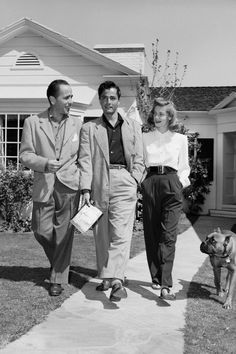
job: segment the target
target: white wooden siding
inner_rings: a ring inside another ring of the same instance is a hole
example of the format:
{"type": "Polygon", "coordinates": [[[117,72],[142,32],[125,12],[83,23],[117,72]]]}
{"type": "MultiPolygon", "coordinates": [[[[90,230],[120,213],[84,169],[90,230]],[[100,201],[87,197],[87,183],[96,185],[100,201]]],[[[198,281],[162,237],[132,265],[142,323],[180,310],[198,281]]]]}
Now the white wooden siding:
{"type": "Polygon", "coordinates": [[[46,85],[53,80],[62,77],[67,80],[72,84],[83,84],[96,85],[100,82],[103,75],[118,75],[122,73],[118,72],[115,72],[95,63],[84,57],[62,47],[40,36],[27,32],[6,42],[0,49],[0,77],[1,85],[17,85],[21,84],[32,85],[46,85]],[[15,68],[16,59],[25,52],[34,54],[42,63],[42,67],[35,67],[15,68]]]}

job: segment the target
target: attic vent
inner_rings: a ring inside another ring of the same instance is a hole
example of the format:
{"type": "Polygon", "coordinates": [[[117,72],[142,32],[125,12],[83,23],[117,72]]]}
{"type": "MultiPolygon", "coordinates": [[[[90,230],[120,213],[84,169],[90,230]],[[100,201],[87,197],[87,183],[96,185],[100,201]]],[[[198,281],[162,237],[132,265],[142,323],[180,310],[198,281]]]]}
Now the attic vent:
{"type": "Polygon", "coordinates": [[[31,66],[40,66],[40,62],[38,58],[34,55],[29,53],[24,53],[26,54],[22,54],[17,60],[15,65],[16,67],[31,66]]]}

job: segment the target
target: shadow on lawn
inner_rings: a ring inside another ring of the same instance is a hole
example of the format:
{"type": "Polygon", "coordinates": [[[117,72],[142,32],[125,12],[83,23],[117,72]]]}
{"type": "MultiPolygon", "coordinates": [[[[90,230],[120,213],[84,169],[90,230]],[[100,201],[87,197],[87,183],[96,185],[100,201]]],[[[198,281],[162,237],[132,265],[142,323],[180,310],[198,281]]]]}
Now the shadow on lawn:
{"type": "MultiPolygon", "coordinates": [[[[15,266],[0,266],[0,278],[12,281],[19,282],[23,281],[28,282],[33,282],[36,286],[43,287],[48,291],[49,285],[49,280],[50,272],[49,268],[39,267],[15,266]]],[[[95,270],[82,267],[76,267],[72,266],[70,269],[69,279],[69,283],[79,289],[92,277],[94,277],[98,274],[95,270]]]]}
{"type": "Polygon", "coordinates": [[[215,292],[215,288],[214,286],[193,281],[189,282],[181,279],[179,281],[183,288],[175,295],[177,295],[177,299],[183,299],[187,297],[189,299],[195,299],[212,300],[219,303],[223,303],[223,302],[222,298],[218,297],[215,292]]]}

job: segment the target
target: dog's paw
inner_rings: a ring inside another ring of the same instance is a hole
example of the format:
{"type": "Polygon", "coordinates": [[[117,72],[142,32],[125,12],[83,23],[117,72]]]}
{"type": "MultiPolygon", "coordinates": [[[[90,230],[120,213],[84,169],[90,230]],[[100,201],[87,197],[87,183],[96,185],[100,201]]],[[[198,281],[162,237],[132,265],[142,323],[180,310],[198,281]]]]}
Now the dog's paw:
{"type": "Polygon", "coordinates": [[[232,304],[231,300],[226,300],[224,304],[221,306],[225,309],[231,309],[232,308],[232,304]]]}

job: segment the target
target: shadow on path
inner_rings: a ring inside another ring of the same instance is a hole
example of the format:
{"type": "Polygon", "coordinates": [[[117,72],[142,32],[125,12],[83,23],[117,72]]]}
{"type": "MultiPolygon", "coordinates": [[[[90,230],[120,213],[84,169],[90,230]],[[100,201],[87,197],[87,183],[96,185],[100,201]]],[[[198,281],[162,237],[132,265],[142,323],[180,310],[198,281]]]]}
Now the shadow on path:
{"type": "MultiPolygon", "coordinates": [[[[146,287],[151,287],[150,282],[146,282],[142,281],[128,279],[125,287],[131,291],[150,301],[154,301],[158,307],[169,307],[170,305],[169,303],[159,297],[159,291],[156,295],[153,291],[149,291],[146,287]]],[[[111,302],[109,299],[111,289],[105,292],[96,291],[97,282],[90,281],[87,286],[81,289],[86,298],[87,299],[93,301],[100,301],[105,309],[109,309],[113,310],[115,309],[119,309],[119,303],[111,302]]]]}
{"type": "MultiPolygon", "coordinates": [[[[42,287],[48,290],[49,286],[49,280],[50,270],[49,268],[41,267],[14,266],[0,266],[0,278],[3,279],[16,282],[32,282],[37,286],[42,287]]],[[[97,274],[96,270],[86,268],[77,266],[79,267],[71,267],[69,277],[69,283],[80,290],[86,282],[91,278],[96,276],[97,274]]]]}

